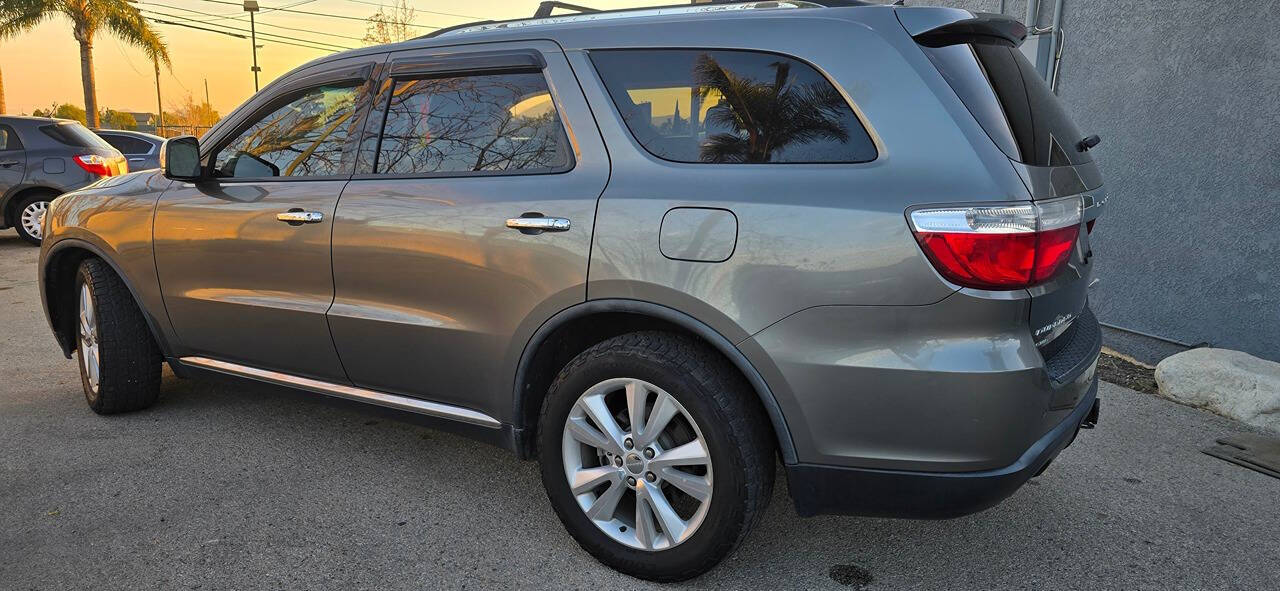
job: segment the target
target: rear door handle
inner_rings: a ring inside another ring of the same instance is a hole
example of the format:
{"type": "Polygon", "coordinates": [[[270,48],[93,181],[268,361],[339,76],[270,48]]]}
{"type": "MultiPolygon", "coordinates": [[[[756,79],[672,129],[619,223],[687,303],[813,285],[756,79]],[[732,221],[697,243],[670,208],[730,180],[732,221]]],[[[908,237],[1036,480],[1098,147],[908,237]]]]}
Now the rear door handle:
{"type": "Polygon", "coordinates": [[[0,161],[0,167],[6,167],[4,168],[15,166],[21,163],[15,160],[10,160],[8,161],[0,161]]]}
{"type": "Polygon", "coordinates": [[[568,218],[556,217],[546,217],[536,216],[534,217],[527,217],[511,218],[506,220],[506,226],[509,228],[517,229],[527,233],[535,233],[543,231],[554,232],[562,232],[571,229],[571,222],[568,218]]]}
{"type": "Polygon", "coordinates": [[[296,210],[292,210],[287,212],[277,214],[276,219],[280,221],[295,225],[318,223],[323,221],[324,215],[320,212],[296,210]]]}

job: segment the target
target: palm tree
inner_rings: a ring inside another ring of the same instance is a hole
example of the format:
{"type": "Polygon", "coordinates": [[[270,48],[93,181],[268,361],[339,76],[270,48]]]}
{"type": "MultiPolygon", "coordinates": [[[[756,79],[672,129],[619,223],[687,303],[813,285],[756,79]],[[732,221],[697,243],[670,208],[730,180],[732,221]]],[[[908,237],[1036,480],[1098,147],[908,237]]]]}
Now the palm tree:
{"type": "Polygon", "coordinates": [[[95,127],[99,124],[92,51],[95,35],[101,30],[105,30],[169,66],[170,62],[167,50],[159,34],[134,7],[124,0],[0,0],[0,40],[11,38],[28,31],[45,21],[61,15],[71,22],[74,37],[79,44],[85,110],[88,124],[95,127]]]}
{"type": "Polygon", "coordinates": [[[774,152],[791,145],[803,144],[822,139],[848,141],[848,131],[843,119],[848,106],[842,96],[825,80],[801,85],[790,78],[790,62],[780,61],[769,64],[774,73],[774,80],[765,82],[738,75],[724,68],[709,54],[702,54],[695,63],[694,74],[700,99],[706,99],[714,92],[720,94],[721,102],[707,111],[707,122],[719,127],[731,129],[736,133],[721,133],[709,136],[701,148],[700,159],[710,162],[761,163],[771,161],[774,152]]]}

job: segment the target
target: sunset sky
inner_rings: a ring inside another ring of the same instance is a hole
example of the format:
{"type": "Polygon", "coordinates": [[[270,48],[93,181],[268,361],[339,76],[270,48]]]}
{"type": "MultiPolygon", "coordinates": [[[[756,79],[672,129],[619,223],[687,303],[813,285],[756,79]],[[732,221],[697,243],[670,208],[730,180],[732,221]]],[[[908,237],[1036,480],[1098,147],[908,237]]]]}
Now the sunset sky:
{"type": "MultiPolygon", "coordinates": [[[[161,88],[165,110],[174,108],[189,94],[198,102],[203,100],[206,78],[211,104],[224,116],[254,93],[250,40],[166,24],[154,24],[166,40],[172,60],[172,72],[162,69],[161,88]]],[[[78,50],[69,21],[59,16],[14,39],[0,42],[0,64],[9,113],[29,113],[34,109],[65,102],[83,106],[78,50]]],[[[280,8],[366,19],[378,10],[379,0],[259,0],[261,10],[256,17],[260,48],[258,52],[262,86],[298,65],[337,50],[315,49],[287,45],[271,34],[350,48],[359,47],[368,22],[270,10],[280,8]]],[[[94,53],[98,104],[103,108],[154,113],[156,104],[153,68],[143,54],[102,31],[95,38],[94,53]]],[[[439,0],[412,0],[407,3],[417,11],[415,22],[420,33],[475,20],[516,18],[533,15],[538,0],[478,0],[467,2],[447,2],[439,0]]],[[[249,31],[248,16],[235,0],[139,0],[135,5],[151,18],[182,22],[199,27],[249,31]]],[[[573,0],[577,3],[599,8],[615,8],[673,3],[665,0],[573,0]]]]}

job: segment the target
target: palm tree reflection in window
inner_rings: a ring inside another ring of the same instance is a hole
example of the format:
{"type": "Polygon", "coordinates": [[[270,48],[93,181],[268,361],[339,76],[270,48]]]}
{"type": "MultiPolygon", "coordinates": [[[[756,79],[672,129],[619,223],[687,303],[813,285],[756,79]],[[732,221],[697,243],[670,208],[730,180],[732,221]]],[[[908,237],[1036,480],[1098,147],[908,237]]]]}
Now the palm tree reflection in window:
{"type": "Polygon", "coordinates": [[[737,75],[723,67],[710,54],[701,54],[695,63],[694,74],[698,96],[703,100],[718,94],[721,101],[707,110],[706,121],[709,130],[713,126],[733,131],[708,135],[700,147],[700,159],[705,162],[726,163],[763,163],[773,161],[774,154],[787,148],[822,140],[844,143],[849,140],[849,131],[844,119],[851,114],[848,104],[837,90],[823,79],[807,83],[798,83],[791,75],[791,62],[775,61],[768,65],[774,74],[773,81],[760,81],[737,75]]]}
{"type": "Polygon", "coordinates": [[[393,92],[387,114],[377,168],[380,174],[424,174],[456,172],[546,171],[567,166],[567,149],[560,123],[542,75],[537,72],[497,75],[411,80],[398,83],[393,92]]]}

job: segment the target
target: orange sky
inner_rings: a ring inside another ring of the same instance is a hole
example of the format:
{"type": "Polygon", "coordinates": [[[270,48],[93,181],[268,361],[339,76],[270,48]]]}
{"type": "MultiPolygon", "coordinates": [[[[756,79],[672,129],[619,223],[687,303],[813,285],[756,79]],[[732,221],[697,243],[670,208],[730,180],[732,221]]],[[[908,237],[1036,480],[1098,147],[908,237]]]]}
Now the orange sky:
{"type": "MultiPolygon", "coordinates": [[[[165,109],[171,109],[191,94],[197,102],[204,98],[204,82],[207,78],[210,102],[224,116],[253,94],[250,41],[172,25],[156,24],[167,42],[173,63],[172,73],[162,69],[161,88],[165,109]]],[[[25,113],[57,103],[83,104],[78,49],[67,20],[59,16],[18,37],[0,43],[0,62],[8,113],[25,113]]],[[[363,37],[366,22],[279,12],[269,12],[270,8],[293,6],[297,10],[366,18],[377,11],[377,0],[259,0],[262,11],[256,16],[258,33],[270,33],[351,47],[363,45],[360,41],[342,37],[363,37]],[[268,25],[279,25],[303,30],[275,28],[268,25]]],[[[94,56],[99,107],[133,111],[155,112],[156,103],[153,69],[143,54],[101,31],[95,39],[94,56]]],[[[470,2],[446,2],[439,0],[409,0],[409,5],[418,10],[415,24],[448,26],[473,20],[514,18],[533,15],[538,0],[477,0],[470,2]],[[466,17],[432,14],[425,11],[459,14],[466,17]]],[[[165,13],[198,21],[189,24],[212,28],[217,25],[248,30],[247,15],[237,6],[206,0],[146,0],[135,5],[156,19],[179,20],[155,14],[165,13]]],[[[330,53],[325,50],[288,46],[259,36],[259,58],[261,86],[298,65],[330,53]]],[[[610,8],[664,4],[665,0],[582,0],[578,3],[599,8],[610,8]]],[[[433,29],[419,28],[423,35],[433,29]]]]}

